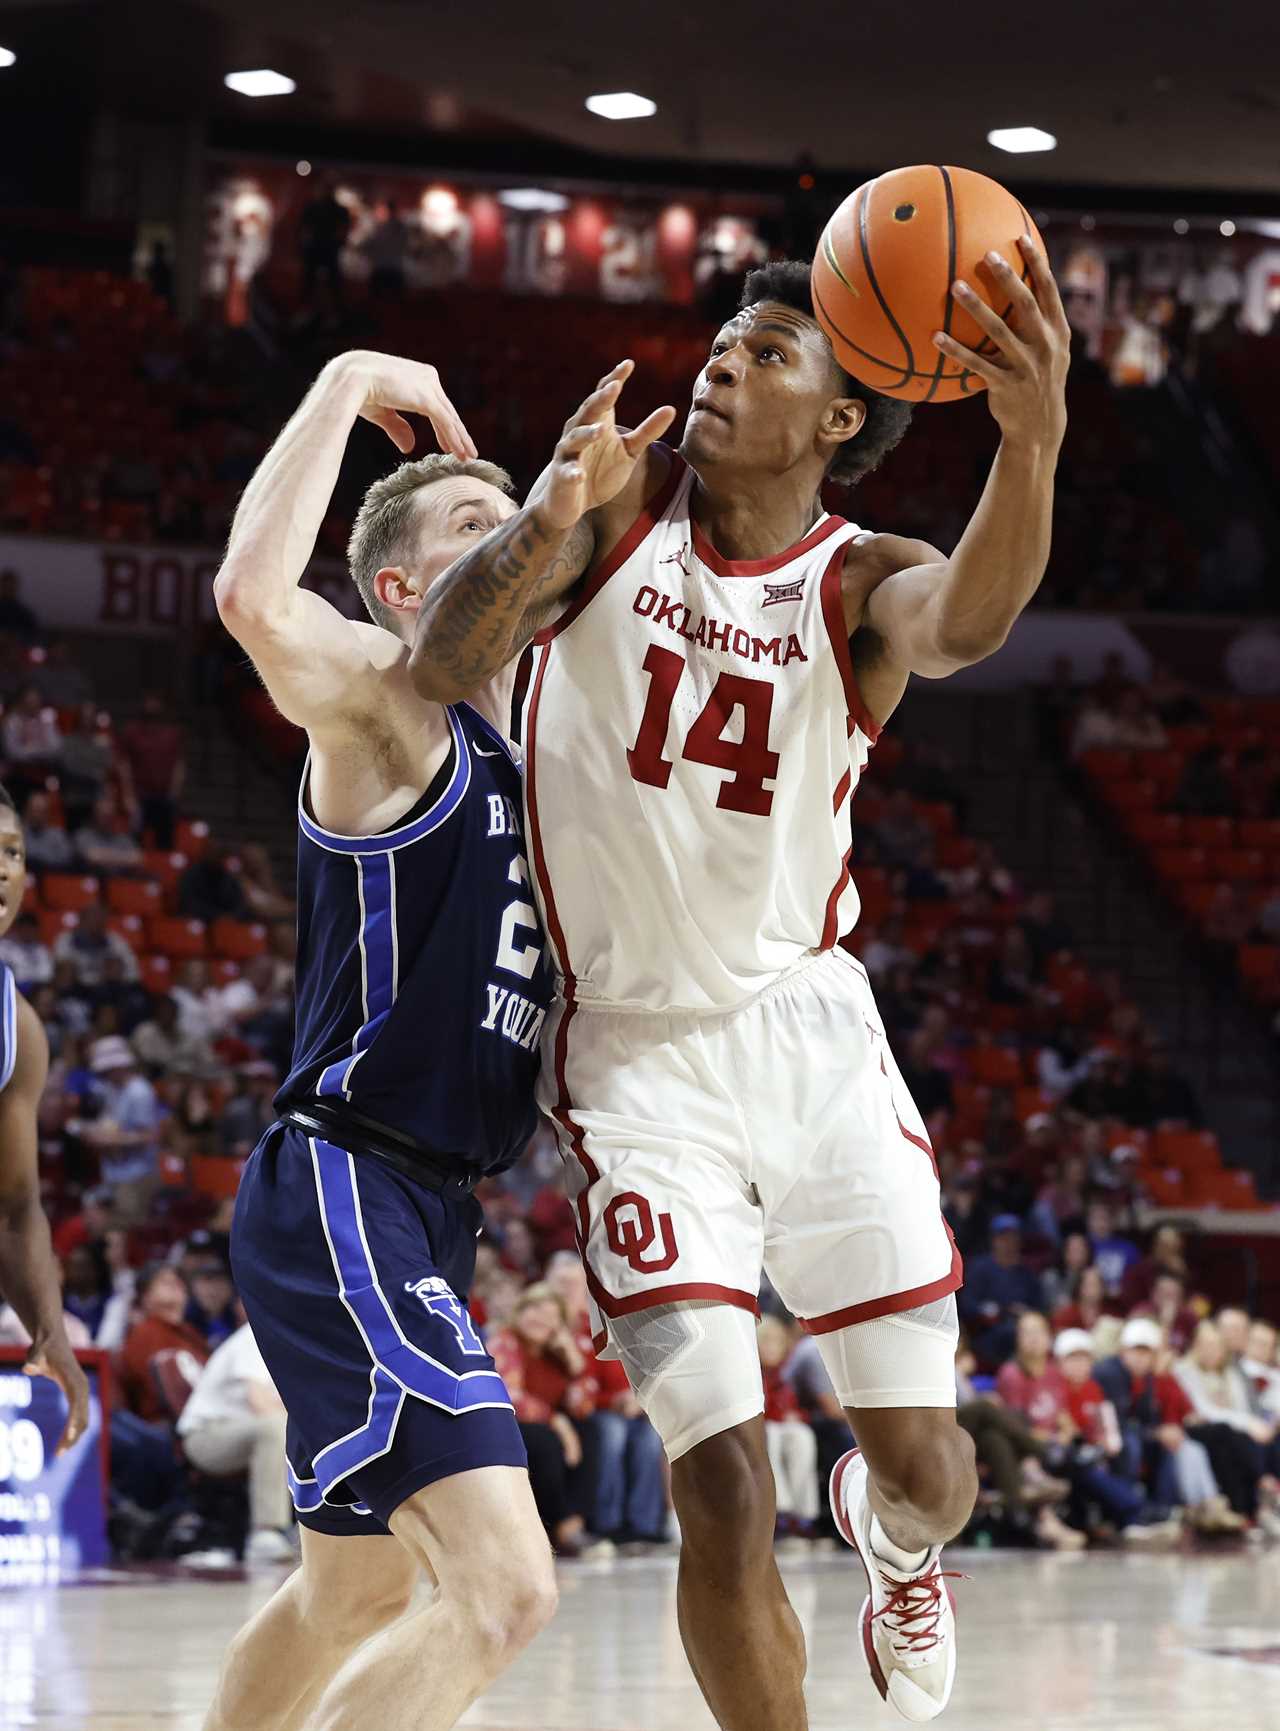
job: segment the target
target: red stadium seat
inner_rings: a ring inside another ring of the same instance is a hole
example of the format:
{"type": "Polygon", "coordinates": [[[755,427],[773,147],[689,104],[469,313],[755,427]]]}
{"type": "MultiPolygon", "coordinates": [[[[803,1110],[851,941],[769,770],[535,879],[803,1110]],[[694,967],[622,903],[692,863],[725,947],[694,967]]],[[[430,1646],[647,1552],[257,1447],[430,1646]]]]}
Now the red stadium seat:
{"type": "Polygon", "coordinates": [[[1198,847],[1215,848],[1229,848],[1235,844],[1235,821],[1230,817],[1187,816],[1185,820],[1183,838],[1185,842],[1198,847]]]}
{"type": "Polygon", "coordinates": [[[237,1194],[244,1163],[236,1158],[194,1155],[189,1162],[190,1179],[193,1189],[199,1194],[217,1202],[232,1198],[237,1194]]]}
{"type": "Polygon", "coordinates": [[[1051,1111],[1054,1103],[1051,1097],[1037,1087],[1021,1086],[1015,1089],[1014,1100],[1015,1110],[1019,1119],[1023,1121],[1034,1115],[1051,1111]]]}
{"type": "Polygon", "coordinates": [[[1245,944],[1237,948],[1237,960],[1241,974],[1251,991],[1266,1003],[1280,997],[1280,944],[1245,944]]]}
{"type": "Polygon", "coordinates": [[[1104,748],[1093,748],[1082,753],[1080,760],[1082,766],[1093,779],[1102,782],[1124,780],[1134,773],[1134,754],[1128,750],[1104,748]]]}
{"type": "Polygon", "coordinates": [[[233,960],[222,958],[211,960],[209,967],[209,974],[212,981],[218,985],[225,985],[240,977],[241,969],[239,963],[233,960]]]}
{"type": "Polygon", "coordinates": [[[1152,857],[1156,870],[1162,878],[1175,882],[1185,880],[1203,880],[1209,876],[1209,862],[1207,852],[1202,848],[1180,846],[1154,849],[1152,857]]]}
{"type": "Polygon", "coordinates": [[[175,842],[177,849],[193,860],[201,858],[207,849],[210,837],[210,829],[208,824],[202,820],[188,820],[184,819],[179,821],[176,827],[175,842]]]}
{"type": "Polygon", "coordinates": [[[213,923],[210,934],[213,951],[218,956],[234,960],[245,960],[266,952],[268,943],[268,929],[264,924],[243,922],[228,918],[220,918],[213,923]]]}
{"type": "Polygon", "coordinates": [[[1185,1174],[1219,1169],[1222,1163],[1217,1135],[1207,1131],[1172,1129],[1157,1129],[1153,1135],[1153,1159],[1161,1167],[1176,1167],[1185,1174]]]}
{"type": "Polygon", "coordinates": [[[1154,1204],[1164,1207],[1184,1207],[1190,1205],[1183,1175],[1177,1168],[1161,1168],[1144,1165],[1138,1168],[1135,1175],[1138,1183],[1146,1190],[1154,1204]]]}
{"type": "Polygon", "coordinates": [[[115,913],[147,916],[162,913],[164,896],[162,885],[154,879],[114,878],[107,881],[106,889],[107,906],[115,913]]]}
{"type": "Polygon", "coordinates": [[[75,911],[40,909],[37,914],[41,940],[47,946],[51,948],[61,934],[68,930],[74,930],[79,922],[79,915],[75,911]]]}
{"type": "Polygon", "coordinates": [[[1210,857],[1211,873],[1216,880],[1232,882],[1263,882],[1268,876],[1267,855],[1260,849],[1247,849],[1226,848],[1214,850],[1210,857]]]}
{"type": "Polygon", "coordinates": [[[931,802],[916,801],[916,810],[928,822],[936,837],[951,834],[956,828],[956,816],[954,807],[949,803],[941,801],[931,802]]]}
{"type": "Polygon", "coordinates": [[[1160,812],[1142,809],[1129,812],[1126,818],[1126,826],[1134,838],[1149,847],[1177,845],[1183,839],[1184,819],[1180,813],[1160,812]]]}
{"type": "Polygon", "coordinates": [[[206,956],[208,952],[207,931],[204,921],[171,916],[157,915],[147,921],[149,942],[155,950],[174,960],[206,956]]]}
{"type": "Polygon", "coordinates": [[[992,1045],[979,1045],[974,1047],[970,1055],[970,1070],[975,1081],[986,1086],[1018,1087],[1024,1079],[1022,1064],[1018,1054],[1007,1047],[992,1045]]]}
{"type": "Polygon", "coordinates": [[[1239,844],[1247,848],[1261,848],[1274,856],[1280,854],[1280,818],[1266,819],[1241,819],[1238,825],[1237,832],[1239,844]]]}
{"type": "Polygon", "coordinates": [[[51,872],[44,874],[41,880],[41,895],[46,908],[61,911],[78,911],[99,900],[100,884],[98,877],[51,872]]]}
{"type": "Polygon", "coordinates": [[[185,853],[163,850],[145,850],[143,856],[144,867],[148,874],[160,883],[167,907],[174,907],[178,880],[190,861],[185,853]]]}
{"type": "Polygon", "coordinates": [[[172,964],[168,956],[156,954],[147,954],[140,959],[140,976],[143,984],[150,993],[165,995],[173,985],[174,972],[172,964]]]}
{"type": "Polygon", "coordinates": [[[141,952],[146,942],[146,932],[142,918],[138,914],[128,913],[113,913],[108,915],[107,922],[108,929],[123,937],[136,954],[141,952]]]}

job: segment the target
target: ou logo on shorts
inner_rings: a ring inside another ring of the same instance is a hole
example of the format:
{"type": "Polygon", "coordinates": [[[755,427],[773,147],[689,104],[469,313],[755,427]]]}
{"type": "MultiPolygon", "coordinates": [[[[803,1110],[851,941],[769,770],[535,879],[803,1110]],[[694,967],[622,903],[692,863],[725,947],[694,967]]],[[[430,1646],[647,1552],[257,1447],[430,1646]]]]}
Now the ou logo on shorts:
{"type": "Polygon", "coordinates": [[[665,1212],[657,1217],[657,1230],[650,1202],[640,1193],[628,1191],[615,1196],[605,1208],[603,1216],[608,1244],[613,1252],[626,1260],[631,1267],[641,1273],[661,1272],[671,1268],[679,1256],[671,1215],[665,1212]],[[646,1255],[659,1235],[659,1228],[661,1237],[661,1250],[653,1256],[646,1255]]]}

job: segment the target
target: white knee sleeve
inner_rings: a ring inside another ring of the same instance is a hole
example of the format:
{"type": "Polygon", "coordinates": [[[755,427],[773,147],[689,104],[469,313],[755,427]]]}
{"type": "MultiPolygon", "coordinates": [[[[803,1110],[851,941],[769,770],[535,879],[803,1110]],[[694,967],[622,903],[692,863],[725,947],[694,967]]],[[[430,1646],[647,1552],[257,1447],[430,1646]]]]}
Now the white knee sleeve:
{"type": "Polygon", "coordinates": [[[698,1444],[762,1413],[764,1404],[754,1314],[726,1304],[667,1305],[608,1320],[609,1336],[640,1404],[661,1437],[669,1460],[674,1461],[698,1444]]]}
{"type": "Polygon", "coordinates": [[[955,1355],[958,1338],[956,1298],[952,1295],[929,1305],[846,1327],[817,1337],[820,1352],[840,1404],[853,1408],[952,1407],[956,1406],[955,1355]]]}

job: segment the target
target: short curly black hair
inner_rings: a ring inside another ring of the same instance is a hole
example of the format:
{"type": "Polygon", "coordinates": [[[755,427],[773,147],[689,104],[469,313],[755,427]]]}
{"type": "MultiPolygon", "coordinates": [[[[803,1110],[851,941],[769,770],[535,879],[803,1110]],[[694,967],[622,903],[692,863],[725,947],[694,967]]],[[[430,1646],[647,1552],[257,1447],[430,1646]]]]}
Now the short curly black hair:
{"type": "MultiPolygon", "coordinates": [[[[829,467],[828,480],[848,488],[877,467],[881,460],[902,441],[912,418],[912,405],[885,396],[845,373],[833,356],[833,361],[843,380],[842,393],[867,405],[862,427],[854,438],[840,445],[829,467]]],[[[810,286],[810,265],[797,259],[773,262],[747,273],[738,309],[743,310],[764,302],[781,303],[814,319],[815,315],[810,286]]]]}

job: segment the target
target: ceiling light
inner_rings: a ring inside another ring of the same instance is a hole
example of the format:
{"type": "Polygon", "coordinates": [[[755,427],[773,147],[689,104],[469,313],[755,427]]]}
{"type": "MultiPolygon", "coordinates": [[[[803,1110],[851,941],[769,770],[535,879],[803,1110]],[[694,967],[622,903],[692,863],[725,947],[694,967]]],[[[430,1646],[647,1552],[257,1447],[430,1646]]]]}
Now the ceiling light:
{"type": "Polygon", "coordinates": [[[1224,237],[1232,237],[1236,232],[1236,226],[1233,220],[1227,219],[1220,223],[1219,228],[1220,234],[1224,237]]]}
{"type": "Polygon", "coordinates": [[[296,164],[296,173],[301,177],[306,177],[310,175],[312,171],[312,165],[310,161],[306,159],[300,159],[296,164]]]}
{"type": "Polygon", "coordinates": [[[1181,236],[1185,236],[1189,231],[1189,224],[1187,219],[1179,218],[1174,220],[1173,227],[1175,234],[1181,236]]]}
{"type": "Polygon", "coordinates": [[[987,135],[987,140],[992,146],[1010,153],[1025,153],[1047,151],[1056,148],[1057,140],[1052,134],[1032,126],[993,129],[987,135]]]}
{"type": "Polygon", "coordinates": [[[622,120],[649,117],[656,112],[657,104],[648,98],[633,92],[617,92],[589,96],[584,104],[591,113],[610,120],[622,120]]]}
{"type": "Polygon", "coordinates": [[[14,52],[7,48],[0,48],[0,68],[5,68],[10,67],[16,63],[16,56],[14,52]]]}
{"type": "Polygon", "coordinates": [[[227,87],[240,94],[250,97],[265,97],[290,94],[296,89],[296,81],[271,69],[257,69],[226,74],[224,81],[227,87]]]}
{"type": "Polygon", "coordinates": [[[557,213],[566,210],[569,204],[568,198],[562,194],[544,189],[530,188],[513,188],[499,192],[497,201],[505,207],[520,212],[557,213]]]}

